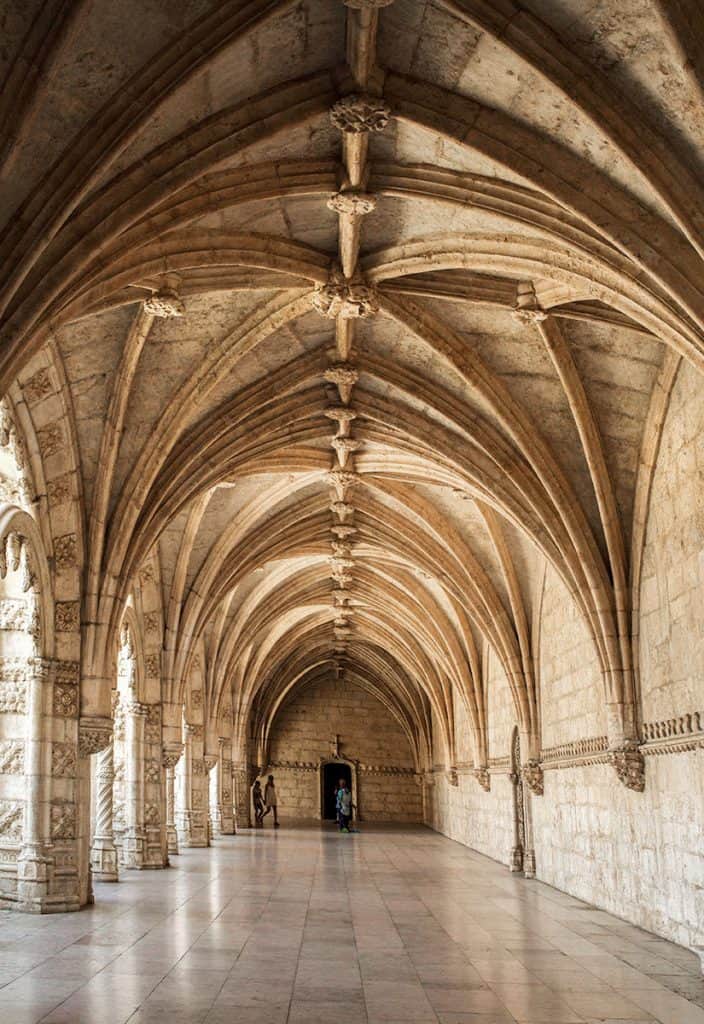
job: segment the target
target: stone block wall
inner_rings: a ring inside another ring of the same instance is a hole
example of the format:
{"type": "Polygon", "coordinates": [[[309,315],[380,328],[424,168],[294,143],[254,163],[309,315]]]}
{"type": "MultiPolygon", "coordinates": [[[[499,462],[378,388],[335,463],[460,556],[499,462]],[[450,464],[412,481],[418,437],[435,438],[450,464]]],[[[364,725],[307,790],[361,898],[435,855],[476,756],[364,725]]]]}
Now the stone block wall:
{"type": "Polygon", "coordinates": [[[420,822],[422,818],[422,794],[408,737],[393,715],[375,698],[360,688],[343,681],[330,681],[308,687],[282,708],[275,720],[271,735],[268,768],[276,777],[279,808],[282,818],[316,819],[320,812],[320,777],[318,767],[322,761],[339,759],[332,754],[333,737],[339,737],[340,759],[350,760],[357,765],[358,802],[362,821],[420,822]]]}
{"type": "MultiPolygon", "coordinates": [[[[606,719],[600,665],[586,624],[563,582],[548,566],[541,595],[532,610],[537,619],[537,664],[545,795],[527,795],[538,879],[686,946],[704,943],[704,603],[704,397],[696,372],[683,364],[673,391],[654,473],[642,562],[638,651],[640,663],[638,712],[647,779],[643,794],[624,788],[606,759],[606,719]]],[[[505,864],[509,861],[513,830],[513,807],[506,763],[516,720],[506,679],[493,652],[485,652],[491,793],[484,793],[469,773],[460,769],[457,787],[437,767],[432,785],[427,788],[426,821],[441,832],[505,864]]],[[[462,709],[456,707],[457,751],[466,751],[468,726],[462,709]]]]}

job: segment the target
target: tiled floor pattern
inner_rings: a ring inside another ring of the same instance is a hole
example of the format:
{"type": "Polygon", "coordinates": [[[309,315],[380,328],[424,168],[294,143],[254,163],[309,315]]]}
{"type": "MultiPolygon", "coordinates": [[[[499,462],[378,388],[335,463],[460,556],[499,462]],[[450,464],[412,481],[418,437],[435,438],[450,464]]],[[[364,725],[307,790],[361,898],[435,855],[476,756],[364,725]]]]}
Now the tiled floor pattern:
{"type": "Polygon", "coordinates": [[[210,851],[185,851],[168,872],[126,873],[121,884],[97,886],[96,907],[78,914],[40,918],[0,912],[0,1023],[5,1024],[202,1024],[570,1024],[578,1022],[704,1024],[704,987],[696,956],[542,884],[510,875],[505,868],[429,831],[369,828],[349,837],[317,829],[280,829],[219,839],[210,851]]]}

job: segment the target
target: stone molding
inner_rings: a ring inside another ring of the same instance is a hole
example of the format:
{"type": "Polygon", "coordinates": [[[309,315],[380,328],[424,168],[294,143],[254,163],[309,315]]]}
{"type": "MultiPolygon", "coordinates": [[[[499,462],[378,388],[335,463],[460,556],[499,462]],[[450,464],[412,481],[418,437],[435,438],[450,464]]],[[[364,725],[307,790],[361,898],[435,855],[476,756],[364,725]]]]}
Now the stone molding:
{"type": "Polygon", "coordinates": [[[692,712],[670,719],[644,723],[642,729],[644,741],[640,748],[642,754],[646,756],[673,753],[680,753],[704,747],[704,712],[692,712]]]}
{"type": "Polygon", "coordinates": [[[167,769],[171,769],[175,768],[183,753],[183,743],[174,743],[166,745],[162,748],[162,766],[167,769]]]}
{"type": "MultiPolygon", "coordinates": [[[[356,766],[357,771],[363,774],[374,776],[414,776],[418,773],[414,769],[395,766],[371,765],[359,763],[353,759],[345,758],[356,766]]],[[[323,757],[319,760],[314,762],[284,761],[271,762],[267,767],[273,770],[285,770],[301,772],[317,772],[321,764],[327,761],[328,757],[323,757]]]]}
{"type": "Polygon", "coordinates": [[[540,762],[544,770],[575,766],[607,763],[608,740],[607,736],[600,736],[581,739],[541,750],[540,755],[540,762]]]}

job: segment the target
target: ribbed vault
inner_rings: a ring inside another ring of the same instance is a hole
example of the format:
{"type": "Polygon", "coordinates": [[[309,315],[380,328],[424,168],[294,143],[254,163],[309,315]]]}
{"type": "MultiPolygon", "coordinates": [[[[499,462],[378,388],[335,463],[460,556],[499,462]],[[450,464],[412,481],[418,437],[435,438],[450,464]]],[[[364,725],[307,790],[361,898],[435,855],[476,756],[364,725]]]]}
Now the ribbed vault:
{"type": "MultiPolygon", "coordinates": [[[[677,18],[668,24],[658,67],[608,63],[618,32],[601,29],[602,51],[567,16],[580,5],[446,0],[231,0],[172,10],[173,4],[154,4],[150,23],[126,16],[115,39],[97,32],[104,4],[27,3],[11,22],[2,101],[0,139],[5,170],[0,379],[17,407],[42,373],[62,398],[30,410],[37,436],[55,421],[78,466],[72,494],[80,511],[81,643],[84,715],[109,715],[113,664],[126,609],[146,600],[162,626],[161,689],[175,727],[199,665],[210,731],[231,734],[238,759],[264,765],[273,721],[294,692],[323,678],[342,678],[376,696],[403,726],[420,772],[441,749],[448,768],[455,763],[454,700],[468,712],[475,768],[487,767],[487,661],[492,651],[507,677],[527,758],[537,758],[541,743],[535,663],[537,593],[547,565],[561,578],[588,627],[598,664],[612,747],[636,740],[638,673],[633,637],[648,491],[669,391],[680,359],[704,369],[704,329],[701,75],[677,18]],[[75,92],[88,46],[97,61],[79,106],[61,107],[62,88],[75,92]],[[99,73],[114,47],[113,78],[99,73]]],[[[648,0],[651,19],[667,19],[669,6],[648,0]]]]}

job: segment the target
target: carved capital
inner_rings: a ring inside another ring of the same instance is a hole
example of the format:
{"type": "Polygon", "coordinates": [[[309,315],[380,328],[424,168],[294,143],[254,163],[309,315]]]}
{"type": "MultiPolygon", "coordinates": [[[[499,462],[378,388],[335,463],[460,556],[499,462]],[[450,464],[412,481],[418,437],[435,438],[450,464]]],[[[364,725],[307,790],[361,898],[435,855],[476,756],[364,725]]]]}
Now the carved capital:
{"type": "Polygon", "coordinates": [[[391,114],[390,107],[382,99],[370,95],[353,93],[341,98],[331,109],[330,115],[333,125],[345,133],[360,134],[382,131],[387,125],[391,114]]]}
{"type": "Polygon", "coordinates": [[[544,791],[544,779],[543,770],[538,759],[530,759],[521,767],[521,775],[528,788],[536,795],[543,795],[544,791]]]}
{"type": "Polygon", "coordinates": [[[205,767],[208,772],[213,769],[216,765],[218,761],[217,755],[205,755],[203,760],[205,767]]]}
{"type": "Polygon", "coordinates": [[[447,770],[447,777],[448,781],[451,786],[456,787],[459,785],[459,780],[458,773],[456,767],[452,766],[447,770]]]}
{"type": "Polygon", "coordinates": [[[87,757],[108,747],[112,741],[113,729],[113,723],[111,718],[88,717],[79,719],[79,733],[78,748],[80,757],[87,757]]]}
{"type": "Polygon", "coordinates": [[[185,305],[175,289],[168,287],[164,287],[152,295],[144,301],[144,312],[153,316],[164,319],[179,318],[185,316],[185,305]]]}
{"type": "Polygon", "coordinates": [[[637,792],[643,792],[645,787],[645,765],[643,756],[635,742],[630,742],[608,751],[608,761],[614,768],[619,779],[624,786],[637,792]]]}
{"type": "Polygon", "coordinates": [[[487,767],[485,766],[474,768],[473,773],[475,778],[483,790],[489,792],[491,787],[491,777],[487,767]]]}
{"type": "Polygon", "coordinates": [[[175,768],[183,753],[183,744],[179,743],[171,743],[163,745],[162,752],[162,765],[164,768],[171,769],[175,768]]]}
{"type": "Polygon", "coordinates": [[[327,207],[336,212],[343,214],[362,216],[373,212],[376,206],[376,197],[370,194],[359,191],[343,191],[334,194],[327,200],[327,207]]]}

